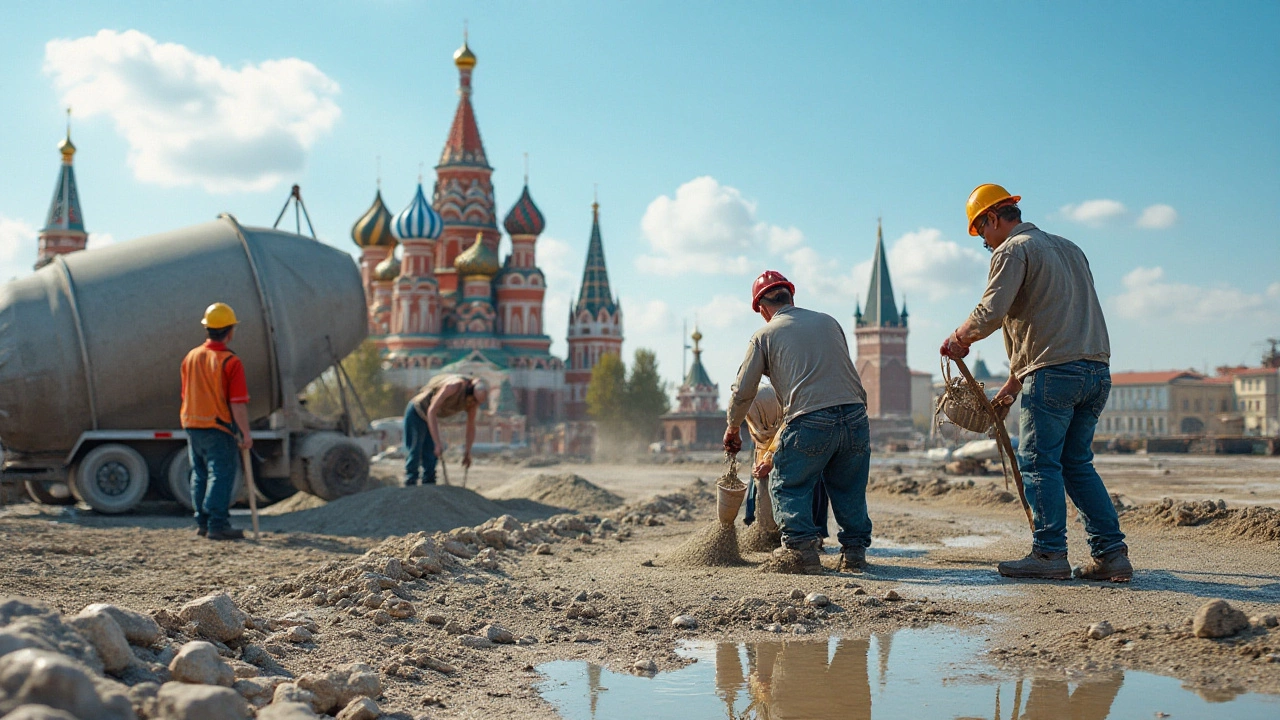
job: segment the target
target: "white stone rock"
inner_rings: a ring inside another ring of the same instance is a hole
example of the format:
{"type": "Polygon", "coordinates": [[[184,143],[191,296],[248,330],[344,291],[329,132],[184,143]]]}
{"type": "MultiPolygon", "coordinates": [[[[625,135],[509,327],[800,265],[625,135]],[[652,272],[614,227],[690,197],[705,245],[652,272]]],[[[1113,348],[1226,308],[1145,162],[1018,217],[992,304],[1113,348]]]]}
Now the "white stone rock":
{"type": "Polygon", "coordinates": [[[19,650],[0,657],[0,716],[23,705],[42,705],[67,712],[78,718],[93,718],[97,720],[133,720],[134,714],[125,695],[123,709],[116,703],[104,704],[94,677],[86,666],[64,655],[48,651],[28,648],[19,650]]]}
{"type": "Polygon", "coordinates": [[[148,615],[109,604],[103,603],[97,603],[86,606],[80,613],[102,612],[111,616],[119,626],[129,643],[135,645],[143,647],[149,647],[163,637],[163,631],[155,620],[148,615]]]}
{"type": "Polygon", "coordinates": [[[830,604],[829,598],[824,594],[816,592],[812,592],[805,596],[805,603],[812,607],[825,607],[830,604]]]}
{"type": "Polygon", "coordinates": [[[633,670],[638,673],[651,674],[656,673],[658,669],[657,665],[652,659],[640,658],[633,663],[633,670]]]}
{"type": "Polygon", "coordinates": [[[310,703],[286,701],[274,703],[259,710],[257,716],[257,720],[312,720],[319,717],[312,709],[310,703]]]}
{"type": "Polygon", "coordinates": [[[511,644],[515,642],[515,638],[512,632],[498,625],[488,625],[483,628],[482,632],[487,639],[492,642],[498,644],[511,644]]]}
{"type": "Polygon", "coordinates": [[[459,645],[475,649],[485,649],[494,647],[494,643],[486,637],[465,634],[458,637],[459,645]]]}
{"type": "Polygon", "coordinates": [[[336,716],[337,720],[376,720],[381,713],[380,709],[375,701],[367,697],[362,697],[353,700],[340,711],[336,716]]]}
{"type": "Polygon", "coordinates": [[[1099,640],[1114,634],[1115,631],[1112,625],[1107,621],[1101,621],[1092,624],[1088,627],[1087,634],[1090,639],[1099,640]]]}
{"type": "Polygon", "coordinates": [[[153,720],[247,720],[252,717],[249,705],[240,695],[230,688],[207,685],[194,685],[177,682],[169,682],[161,687],[155,702],[156,713],[152,716],[153,720]]]}
{"type": "Polygon", "coordinates": [[[4,716],[5,720],[78,720],[75,716],[63,710],[51,708],[45,705],[24,705],[4,716]]]}
{"type": "Polygon", "coordinates": [[[691,630],[698,628],[698,622],[696,618],[690,615],[676,615],[671,622],[672,626],[679,629],[687,629],[691,630]]]}
{"type": "Polygon", "coordinates": [[[117,673],[128,667],[135,659],[123,631],[110,614],[99,610],[86,610],[78,615],[68,619],[67,623],[77,630],[97,651],[107,672],[117,673]]]}
{"type": "Polygon", "coordinates": [[[224,593],[209,595],[192,601],[182,606],[178,614],[185,621],[195,623],[197,632],[202,636],[225,643],[239,638],[244,634],[246,616],[236,606],[231,598],[224,593]]]}
{"type": "Polygon", "coordinates": [[[235,680],[235,674],[231,667],[222,660],[216,649],[211,643],[203,641],[195,641],[184,644],[169,666],[173,680],[184,683],[231,687],[235,680]]]}

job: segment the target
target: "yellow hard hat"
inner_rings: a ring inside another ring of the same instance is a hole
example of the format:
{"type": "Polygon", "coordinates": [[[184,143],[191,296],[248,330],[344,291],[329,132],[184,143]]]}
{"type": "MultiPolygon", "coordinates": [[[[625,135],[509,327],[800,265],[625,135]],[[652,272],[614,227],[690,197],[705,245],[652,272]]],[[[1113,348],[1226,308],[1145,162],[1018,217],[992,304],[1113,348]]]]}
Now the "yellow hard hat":
{"type": "Polygon", "coordinates": [[[221,302],[217,302],[210,305],[205,311],[204,316],[201,322],[206,327],[212,329],[220,329],[232,326],[238,323],[234,310],[227,304],[221,302]]]}
{"type": "Polygon", "coordinates": [[[978,235],[974,225],[977,218],[999,205],[1017,203],[1022,197],[1011,195],[1003,186],[988,183],[977,186],[971,193],[967,202],[966,209],[969,225],[969,233],[972,237],[978,235]]]}

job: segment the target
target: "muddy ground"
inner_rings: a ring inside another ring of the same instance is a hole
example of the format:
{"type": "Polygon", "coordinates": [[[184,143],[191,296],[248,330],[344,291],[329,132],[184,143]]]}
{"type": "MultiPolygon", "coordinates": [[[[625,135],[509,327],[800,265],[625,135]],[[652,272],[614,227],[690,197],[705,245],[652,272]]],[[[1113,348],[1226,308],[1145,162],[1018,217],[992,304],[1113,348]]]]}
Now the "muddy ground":
{"type": "MultiPolygon", "coordinates": [[[[876,538],[866,574],[811,577],[762,574],[755,565],[766,555],[748,553],[743,567],[675,567],[664,558],[713,518],[714,501],[706,490],[687,490],[692,480],[716,478],[716,465],[566,465],[534,470],[508,465],[479,465],[470,472],[469,489],[485,492],[531,472],[576,473],[632,504],[659,493],[686,490],[664,506],[593,512],[586,529],[547,534],[549,554],[537,554],[535,544],[493,552],[493,565],[468,561],[399,585],[393,592],[414,603],[415,617],[379,624],[373,612],[319,603],[311,592],[340,586],[343,569],[408,552],[404,541],[389,541],[373,526],[362,537],[269,531],[255,542],[219,544],[196,539],[190,522],[166,504],[147,505],[146,513],[120,517],[25,504],[0,509],[0,594],[36,597],[71,615],[91,602],[109,602],[144,611],[170,609],[209,592],[228,591],[252,617],[268,620],[303,611],[319,630],[311,641],[295,645],[262,632],[253,637],[292,675],[360,661],[383,672],[382,710],[392,717],[556,717],[536,691],[538,664],[555,659],[587,659],[623,672],[648,659],[661,671],[686,662],[671,651],[682,638],[749,641],[778,638],[769,628],[791,635],[857,634],[941,624],[983,636],[996,664],[1076,677],[1121,666],[1176,677],[1208,698],[1224,699],[1245,691],[1280,694],[1280,628],[1256,627],[1221,641],[1193,637],[1186,621],[1206,601],[1221,597],[1254,618],[1280,612],[1280,537],[1270,534],[1271,515],[1246,525],[1215,510],[1178,526],[1175,512],[1134,511],[1121,518],[1137,571],[1131,585],[1004,581],[993,571],[996,561],[1025,555],[1030,539],[1020,507],[986,486],[999,477],[947,478],[920,460],[889,457],[876,459],[869,498],[876,538]],[[500,624],[523,642],[488,648],[463,647],[458,635],[479,633],[486,624],[500,624]],[[1105,619],[1118,631],[1103,640],[1088,640],[1087,626],[1105,619]],[[831,605],[813,608],[791,594],[825,593],[831,605]],[[695,617],[697,629],[673,628],[677,614],[695,617]]],[[[1227,507],[1280,506],[1280,459],[1276,458],[1119,456],[1099,458],[1099,468],[1111,489],[1130,505],[1176,500],[1224,499],[1227,507]]],[[[396,502],[466,501],[461,488],[404,490],[396,502]]],[[[526,524],[547,518],[559,508],[507,499],[502,506],[526,524]]],[[[1087,553],[1078,523],[1072,523],[1070,543],[1073,563],[1087,553]]]]}

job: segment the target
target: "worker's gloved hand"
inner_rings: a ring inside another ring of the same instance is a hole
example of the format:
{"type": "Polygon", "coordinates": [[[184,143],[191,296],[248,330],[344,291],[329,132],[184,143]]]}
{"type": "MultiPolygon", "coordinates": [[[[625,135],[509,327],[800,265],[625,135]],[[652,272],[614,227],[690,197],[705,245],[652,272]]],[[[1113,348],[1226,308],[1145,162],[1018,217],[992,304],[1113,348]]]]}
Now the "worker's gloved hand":
{"type": "Polygon", "coordinates": [[[771,459],[767,459],[759,462],[753,466],[752,475],[754,478],[761,479],[765,479],[772,470],[773,464],[771,459]]]}
{"type": "Polygon", "coordinates": [[[1022,390],[1022,384],[1016,377],[1011,375],[994,397],[992,401],[993,406],[1001,422],[1006,418],[1017,395],[1022,390]]]}
{"type": "Polygon", "coordinates": [[[472,464],[472,456],[469,451],[464,454],[462,462],[463,468],[469,468],[472,464]]]}
{"type": "Polygon", "coordinates": [[[962,359],[969,353],[970,345],[962,342],[954,332],[943,341],[940,350],[940,355],[954,359],[962,359]]]}
{"type": "Polygon", "coordinates": [[[739,429],[731,427],[726,430],[723,441],[725,451],[730,454],[737,454],[741,449],[742,444],[739,429]]]}

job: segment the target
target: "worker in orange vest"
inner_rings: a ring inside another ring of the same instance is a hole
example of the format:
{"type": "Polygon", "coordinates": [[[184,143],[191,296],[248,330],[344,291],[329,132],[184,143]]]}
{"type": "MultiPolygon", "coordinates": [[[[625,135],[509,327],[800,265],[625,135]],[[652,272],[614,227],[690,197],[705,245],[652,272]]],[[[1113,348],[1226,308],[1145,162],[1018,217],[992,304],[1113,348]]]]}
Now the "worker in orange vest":
{"type": "Polygon", "coordinates": [[[214,540],[235,540],[244,538],[243,530],[231,528],[229,514],[239,462],[239,450],[252,448],[247,404],[250,400],[242,362],[227,346],[234,336],[237,319],[233,309],[218,301],[207,308],[202,319],[208,338],[206,342],[190,351],[183,361],[181,369],[182,388],[181,423],[188,437],[188,450],[192,473],[192,498],[199,535],[214,540]]]}

